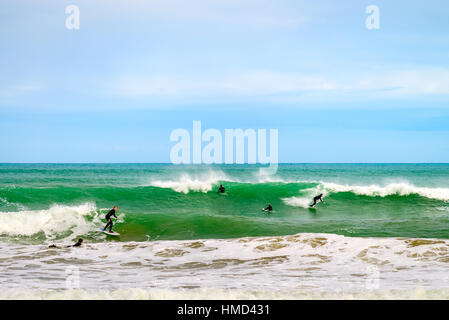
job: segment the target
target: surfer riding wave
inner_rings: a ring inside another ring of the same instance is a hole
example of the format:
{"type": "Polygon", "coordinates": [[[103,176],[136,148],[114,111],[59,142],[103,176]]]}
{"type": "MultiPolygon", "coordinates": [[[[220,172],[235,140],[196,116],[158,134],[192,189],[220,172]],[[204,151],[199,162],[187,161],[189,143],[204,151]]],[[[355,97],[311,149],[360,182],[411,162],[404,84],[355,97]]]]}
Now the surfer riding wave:
{"type": "Polygon", "coordinates": [[[116,212],[118,208],[118,206],[114,206],[114,208],[112,209],[106,214],[105,219],[107,220],[107,224],[106,225],[103,229],[102,231],[105,231],[109,226],[109,232],[112,233],[112,229],[113,223],[111,218],[112,216],[116,218],[117,220],[116,212]]]}
{"type": "Polygon", "coordinates": [[[319,202],[317,201],[322,201],[320,202],[325,203],[322,198],[323,196],[322,192],[321,194],[318,194],[320,195],[314,197],[313,200],[313,204],[310,205],[311,209],[312,208],[319,202]]]}

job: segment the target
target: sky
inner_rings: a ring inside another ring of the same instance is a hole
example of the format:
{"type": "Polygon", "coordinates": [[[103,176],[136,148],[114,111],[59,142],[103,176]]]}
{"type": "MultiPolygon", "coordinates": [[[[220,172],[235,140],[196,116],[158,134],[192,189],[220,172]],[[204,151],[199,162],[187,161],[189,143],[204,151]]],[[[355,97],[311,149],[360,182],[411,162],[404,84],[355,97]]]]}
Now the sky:
{"type": "Polygon", "coordinates": [[[204,129],[279,129],[279,162],[449,162],[449,2],[445,0],[412,1],[298,0],[126,0],[18,0],[0,2],[0,162],[170,162],[170,151],[174,144],[169,139],[172,130],[183,128],[191,132],[193,121],[201,121],[204,129]],[[365,22],[369,15],[365,9],[372,4],[379,8],[379,29],[367,29],[365,22]],[[68,29],[66,7],[75,4],[79,9],[79,29],[68,29]]]}

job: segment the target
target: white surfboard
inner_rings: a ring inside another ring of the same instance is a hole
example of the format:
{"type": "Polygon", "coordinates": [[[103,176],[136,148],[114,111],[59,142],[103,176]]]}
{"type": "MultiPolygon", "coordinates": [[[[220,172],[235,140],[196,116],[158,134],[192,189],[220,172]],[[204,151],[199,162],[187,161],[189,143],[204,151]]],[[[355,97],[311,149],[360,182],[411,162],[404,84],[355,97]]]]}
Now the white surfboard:
{"type": "Polygon", "coordinates": [[[101,229],[99,229],[99,231],[104,233],[108,235],[115,236],[119,236],[120,234],[116,232],[111,232],[101,229]]]}

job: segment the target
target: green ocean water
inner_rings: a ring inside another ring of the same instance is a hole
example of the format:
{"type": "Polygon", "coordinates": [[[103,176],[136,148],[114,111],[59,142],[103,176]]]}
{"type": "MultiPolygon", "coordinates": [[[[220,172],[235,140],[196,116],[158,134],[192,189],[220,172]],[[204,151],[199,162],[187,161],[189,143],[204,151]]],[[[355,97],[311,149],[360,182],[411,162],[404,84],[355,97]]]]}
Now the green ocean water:
{"type": "Polygon", "coordinates": [[[205,239],[209,238],[220,239],[254,236],[272,236],[305,233],[326,233],[357,237],[386,237],[449,238],[449,164],[280,164],[275,176],[263,176],[257,165],[178,166],[167,164],[0,164],[0,241],[29,241],[38,242],[82,236],[92,241],[105,241],[96,230],[103,225],[105,213],[114,205],[118,205],[119,222],[113,228],[122,236],[106,240],[126,241],[205,239]],[[309,210],[308,205],[313,197],[320,193],[325,193],[325,203],[318,204],[315,210],[309,210]],[[270,202],[275,211],[266,214],[260,210],[270,202]],[[226,194],[219,194],[215,191],[221,183],[226,187],[226,194]]]}

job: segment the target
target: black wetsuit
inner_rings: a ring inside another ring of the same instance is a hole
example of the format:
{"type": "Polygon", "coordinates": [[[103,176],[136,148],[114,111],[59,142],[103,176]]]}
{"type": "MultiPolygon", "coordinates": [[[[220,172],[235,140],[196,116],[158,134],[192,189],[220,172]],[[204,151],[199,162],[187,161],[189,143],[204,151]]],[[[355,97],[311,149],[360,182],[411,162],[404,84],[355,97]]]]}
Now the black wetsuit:
{"type": "Polygon", "coordinates": [[[116,212],[115,209],[111,209],[105,217],[108,222],[104,228],[103,230],[106,230],[109,226],[109,232],[112,232],[112,228],[113,224],[111,217],[112,216],[114,216],[116,219],[117,217],[115,213],[116,212]]]}
{"type": "Polygon", "coordinates": [[[74,247],[78,247],[82,245],[82,241],[79,241],[72,246],[74,247]]]}
{"type": "Polygon", "coordinates": [[[267,209],[266,207],[265,210],[266,211],[272,211],[273,209],[271,205],[272,204],[268,205],[267,209]]]}
{"type": "MultiPolygon", "coordinates": [[[[82,240],[78,240],[77,243],[73,244],[75,245],[70,245],[66,246],[66,248],[73,247],[79,247],[81,246],[83,241],[82,240]]],[[[62,247],[60,247],[54,244],[53,244],[48,247],[50,248],[58,248],[58,249],[62,247]]]]}
{"type": "Polygon", "coordinates": [[[320,194],[322,195],[315,196],[313,199],[313,201],[314,201],[312,205],[309,206],[312,207],[316,205],[318,201],[319,201],[323,202],[322,197],[324,195],[320,194]]]}
{"type": "Polygon", "coordinates": [[[225,192],[225,188],[223,186],[219,186],[221,187],[217,190],[221,193],[224,193],[225,192]]]}

